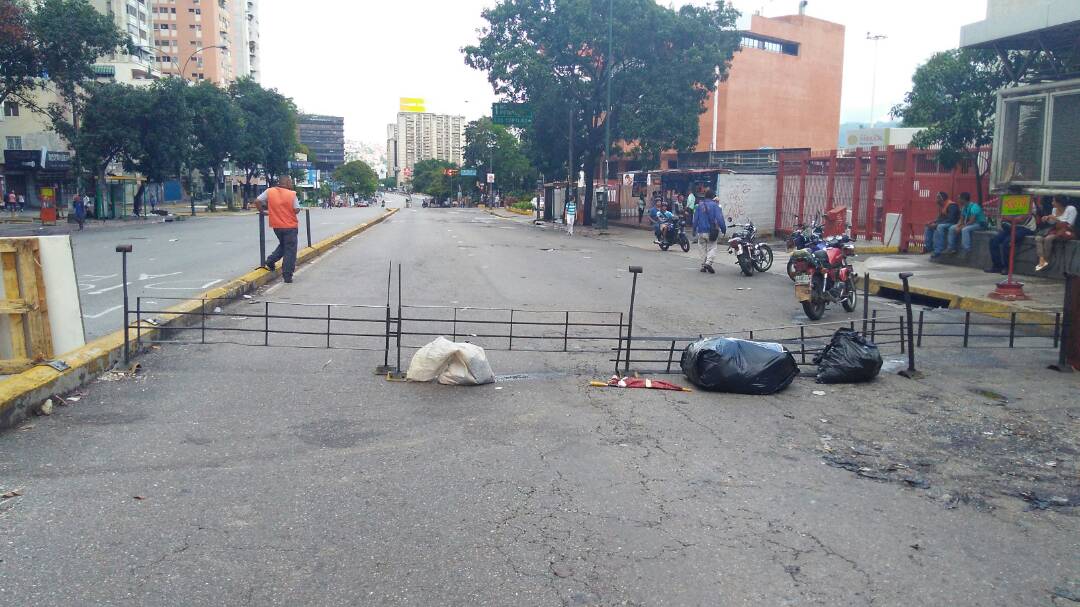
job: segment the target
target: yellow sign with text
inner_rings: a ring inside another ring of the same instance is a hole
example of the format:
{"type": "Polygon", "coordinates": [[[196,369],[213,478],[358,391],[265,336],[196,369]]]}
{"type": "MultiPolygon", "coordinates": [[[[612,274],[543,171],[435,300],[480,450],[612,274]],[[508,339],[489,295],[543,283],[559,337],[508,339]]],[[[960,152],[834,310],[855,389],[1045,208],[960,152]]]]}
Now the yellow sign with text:
{"type": "Polygon", "coordinates": [[[1004,217],[1012,217],[1025,216],[1029,214],[1031,210],[1031,197],[1027,195],[1003,195],[1001,201],[1001,215],[1004,217]]]}
{"type": "Polygon", "coordinates": [[[423,113],[426,111],[424,98],[399,98],[399,107],[401,112],[423,113]]]}

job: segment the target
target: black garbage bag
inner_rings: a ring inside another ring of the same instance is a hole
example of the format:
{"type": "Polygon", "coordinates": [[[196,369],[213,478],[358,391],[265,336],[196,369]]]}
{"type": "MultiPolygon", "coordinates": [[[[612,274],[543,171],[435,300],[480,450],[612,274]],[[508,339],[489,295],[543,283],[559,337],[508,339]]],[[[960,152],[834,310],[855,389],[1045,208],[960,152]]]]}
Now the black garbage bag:
{"type": "Polygon", "coordinates": [[[708,338],[690,344],[682,354],[681,365],[684,375],[695,385],[705,390],[756,395],[772,394],[786,388],[800,372],[792,355],[779,344],[758,342],[728,338],[708,338]]]}
{"type": "Polygon", "coordinates": [[[835,333],[830,342],[822,352],[815,357],[814,363],[818,365],[817,382],[822,384],[835,383],[855,383],[871,381],[879,374],[883,361],[877,346],[850,328],[840,328],[835,333]]]}

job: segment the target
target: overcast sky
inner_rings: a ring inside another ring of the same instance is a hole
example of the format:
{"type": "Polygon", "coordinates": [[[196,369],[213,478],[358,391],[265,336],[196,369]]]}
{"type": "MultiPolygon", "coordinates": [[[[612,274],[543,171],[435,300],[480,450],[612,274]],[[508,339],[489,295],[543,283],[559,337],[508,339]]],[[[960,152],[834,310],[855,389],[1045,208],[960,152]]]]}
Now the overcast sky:
{"type": "MultiPolygon", "coordinates": [[[[482,25],[481,10],[496,0],[263,0],[261,4],[262,82],[295,99],[303,112],[345,116],[346,138],[384,145],[386,124],[395,120],[399,97],[423,97],[430,112],[462,114],[471,120],[488,113],[494,97],[484,75],[464,65],[460,48],[476,40],[476,30],[482,25]]],[[[903,99],[915,67],[935,52],[957,46],[960,26],[985,18],[986,0],[810,0],[807,14],[846,25],[844,78],[841,120],[869,122],[873,68],[873,43],[865,39],[868,31],[889,36],[880,43],[875,117],[879,120],[887,119],[888,110],[903,99]]],[[[798,0],[734,0],[734,5],[746,15],[760,9],[766,17],[797,13],[798,0]]],[[[665,4],[685,4],[687,0],[661,1],[665,4]]],[[[688,0],[695,4],[705,4],[705,0],[688,0]]]]}

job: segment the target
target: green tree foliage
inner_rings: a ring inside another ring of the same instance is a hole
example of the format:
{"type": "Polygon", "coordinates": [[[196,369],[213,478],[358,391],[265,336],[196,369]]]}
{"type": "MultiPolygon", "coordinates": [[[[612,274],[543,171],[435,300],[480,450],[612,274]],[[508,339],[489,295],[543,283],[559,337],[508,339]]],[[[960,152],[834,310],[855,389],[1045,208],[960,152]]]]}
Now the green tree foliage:
{"type": "Polygon", "coordinates": [[[72,143],[73,149],[96,178],[98,200],[104,200],[105,179],[107,167],[112,163],[136,152],[140,145],[140,126],[138,118],[146,103],[147,91],[127,85],[110,83],[88,85],[84,105],[86,117],[72,143]]]}
{"type": "Polygon", "coordinates": [[[98,11],[86,0],[44,0],[35,4],[29,20],[40,62],[40,68],[47,76],[50,84],[56,87],[62,98],[69,100],[74,97],[80,85],[94,77],[92,66],[98,58],[122,48],[126,51],[136,51],[129,47],[127,36],[116,27],[112,17],[98,11]]]}
{"type": "MultiPolygon", "coordinates": [[[[193,148],[191,152],[191,165],[200,170],[212,175],[214,184],[211,208],[218,203],[221,192],[220,183],[224,177],[224,163],[229,158],[236,146],[236,142],[244,125],[242,114],[232,101],[226,91],[208,82],[204,81],[186,89],[187,101],[191,114],[193,148]]],[[[230,196],[229,207],[233,208],[233,202],[230,196]]]]}
{"type": "Polygon", "coordinates": [[[252,197],[251,182],[262,173],[271,181],[288,170],[288,162],[298,148],[296,127],[297,123],[297,111],[294,102],[272,89],[266,89],[250,78],[243,78],[233,83],[229,89],[230,96],[240,111],[243,125],[233,153],[233,161],[245,174],[244,203],[245,209],[252,197]]]}
{"type": "Polygon", "coordinates": [[[385,189],[392,189],[396,187],[396,178],[393,176],[388,176],[381,179],[380,182],[380,186],[385,189]]]}
{"type": "Polygon", "coordinates": [[[920,147],[940,146],[937,159],[949,169],[964,159],[972,159],[978,178],[978,199],[982,201],[981,173],[976,157],[978,148],[992,144],[995,126],[996,92],[1008,84],[1009,80],[996,53],[982,50],[956,49],[936,53],[925,63],[918,67],[913,77],[913,89],[905,95],[904,103],[893,108],[892,115],[903,119],[903,127],[922,127],[926,129],[915,136],[913,143],[920,147]]]}
{"type": "MultiPolygon", "coordinates": [[[[195,168],[191,163],[193,156],[193,114],[188,102],[186,81],[173,77],[157,81],[141,95],[142,104],[134,118],[138,126],[138,147],[126,156],[124,164],[127,170],[140,173],[151,182],[161,182],[181,176],[185,169],[195,168]]],[[[142,182],[135,198],[140,202],[146,182],[142,182]]]]}
{"type": "Polygon", "coordinates": [[[18,0],[0,0],[0,105],[10,96],[25,96],[35,87],[42,72],[41,57],[36,47],[36,41],[30,26],[30,10],[26,3],[18,0]]]}
{"type": "Polygon", "coordinates": [[[444,174],[445,169],[458,169],[457,165],[446,161],[435,159],[419,161],[413,167],[412,187],[415,192],[428,194],[438,199],[448,197],[451,192],[451,181],[456,185],[460,181],[460,176],[452,177],[444,174]]]}
{"type": "Polygon", "coordinates": [[[354,160],[337,167],[333,174],[334,181],[340,185],[342,192],[363,196],[369,196],[376,191],[379,181],[377,174],[367,163],[359,160],[354,160]]]}
{"type": "MultiPolygon", "coordinates": [[[[538,173],[530,161],[517,137],[504,126],[494,124],[490,118],[484,117],[467,125],[465,130],[466,144],[464,151],[465,166],[477,168],[478,175],[491,171],[496,174],[497,185],[503,192],[524,192],[533,190],[538,173]]],[[[477,179],[463,178],[461,188],[464,194],[470,194],[475,188],[477,179]]]]}
{"type": "MultiPolygon", "coordinates": [[[[691,150],[697,141],[699,116],[708,93],[715,88],[717,65],[723,77],[740,40],[734,26],[738,12],[723,0],[707,7],[685,6],[677,10],[662,6],[654,0],[613,0],[613,57],[608,57],[608,3],[591,0],[501,0],[481,15],[487,23],[476,45],[464,48],[466,64],[487,72],[494,91],[508,100],[531,103],[535,120],[527,138],[540,168],[551,174],[566,156],[571,121],[576,135],[574,167],[582,166],[590,183],[604,144],[605,121],[610,121],[612,141],[634,142],[637,152],[648,155],[662,149],[691,150]],[[609,73],[612,78],[612,105],[608,112],[605,87],[609,73]]],[[[585,222],[591,222],[592,187],[586,191],[585,222]]]]}

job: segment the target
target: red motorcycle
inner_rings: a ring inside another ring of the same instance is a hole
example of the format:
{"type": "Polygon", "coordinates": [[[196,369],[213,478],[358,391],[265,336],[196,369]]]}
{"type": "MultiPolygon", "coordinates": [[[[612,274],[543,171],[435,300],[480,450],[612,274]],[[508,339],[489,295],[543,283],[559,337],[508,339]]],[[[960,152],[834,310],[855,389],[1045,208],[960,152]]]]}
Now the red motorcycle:
{"type": "Polygon", "coordinates": [[[857,292],[855,284],[855,272],[847,258],[855,255],[855,246],[847,235],[828,238],[824,249],[815,251],[804,249],[795,252],[792,256],[795,275],[795,294],[809,320],[820,320],[829,304],[839,302],[847,312],[854,312],[857,304],[857,292]]]}

